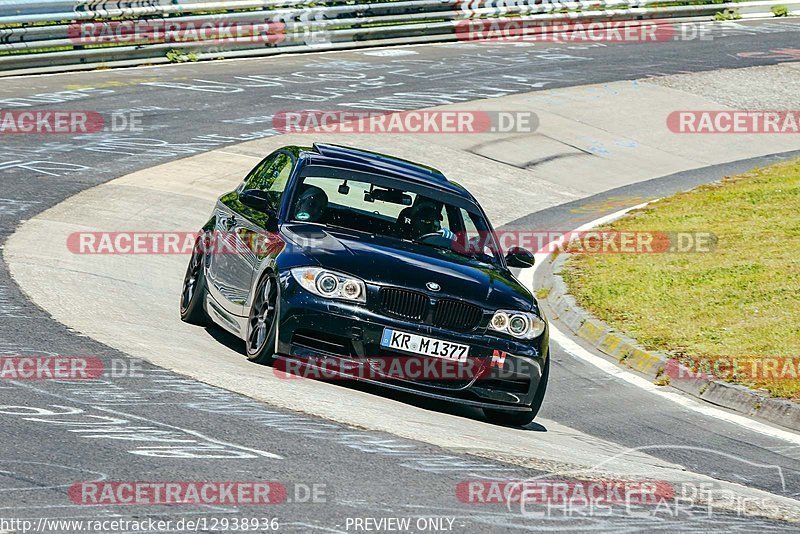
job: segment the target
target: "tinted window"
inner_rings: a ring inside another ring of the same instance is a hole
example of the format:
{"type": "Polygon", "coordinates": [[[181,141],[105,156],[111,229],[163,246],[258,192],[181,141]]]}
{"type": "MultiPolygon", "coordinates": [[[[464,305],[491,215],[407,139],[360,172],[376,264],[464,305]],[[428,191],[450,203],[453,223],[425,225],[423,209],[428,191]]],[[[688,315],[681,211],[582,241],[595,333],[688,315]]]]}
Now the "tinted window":
{"type": "Polygon", "coordinates": [[[465,209],[434,198],[425,192],[407,187],[400,189],[360,180],[306,175],[298,185],[297,193],[289,213],[290,220],[320,224],[392,238],[415,242],[472,256],[482,261],[496,262],[500,259],[493,246],[494,242],[487,223],[479,212],[465,209]]]}
{"type": "Polygon", "coordinates": [[[274,193],[272,202],[275,207],[279,204],[280,197],[285,188],[292,169],[292,160],[286,153],[279,153],[264,160],[255,168],[251,172],[246,179],[242,189],[256,189],[269,192],[274,193]]]}

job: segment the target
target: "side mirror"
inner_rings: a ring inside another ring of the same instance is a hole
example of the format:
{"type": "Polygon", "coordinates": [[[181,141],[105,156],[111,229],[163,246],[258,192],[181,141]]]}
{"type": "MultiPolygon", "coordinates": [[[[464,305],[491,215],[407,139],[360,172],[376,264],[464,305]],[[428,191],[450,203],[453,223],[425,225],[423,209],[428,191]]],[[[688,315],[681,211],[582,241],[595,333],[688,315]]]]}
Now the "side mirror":
{"type": "Polygon", "coordinates": [[[528,268],[533,266],[535,262],[535,258],[533,253],[520,247],[512,247],[508,252],[506,256],[506,261],[509,267],[520,268],[528,268]]]}
{"type": "Polygon", "coordinates": [[[271,215],[275,215],[277,213],[271,204],[271,200],[268,193],[264,191],[256,189],[249,189],[241,192],[238,197],[239,201],[246,206],[252,209],[271,215]]]}

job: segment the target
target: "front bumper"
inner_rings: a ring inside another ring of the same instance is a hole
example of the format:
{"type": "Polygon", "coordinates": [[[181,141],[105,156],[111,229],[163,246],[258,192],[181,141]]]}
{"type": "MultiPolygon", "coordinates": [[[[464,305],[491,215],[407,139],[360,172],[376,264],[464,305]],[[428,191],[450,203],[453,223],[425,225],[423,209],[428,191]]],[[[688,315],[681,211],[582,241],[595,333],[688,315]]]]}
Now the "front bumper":
{"type": "Polygon", "coordinates": [[[489,333],[483,327],[470,332],[457,332],[393,318],[376,312],[372,305],[380,287],[367,284],[367,306],[319,297],[302,289],[287,272],[280,279],[281,290],[278,317],[277,356],[312,362],[320,358],[332,358],[363,363],[368,359],[393,357],[441,361],[437,358],[394,351],[380,346],[384,327],[442,340],[468,345],[471,368],[479,371],[472,377],[444,380],[427,377],[400,378],[375,375],[374,371],[365,378],[362,373],[347,376],[358,380],[437,399],[480,407],[507,409],[511,411],[528,411],[539,386],[548,351],[547,329],[538,339],[522,341],[489,333]],[[502,366],[498,360],[498,355],[502,355],[502,366]]]}

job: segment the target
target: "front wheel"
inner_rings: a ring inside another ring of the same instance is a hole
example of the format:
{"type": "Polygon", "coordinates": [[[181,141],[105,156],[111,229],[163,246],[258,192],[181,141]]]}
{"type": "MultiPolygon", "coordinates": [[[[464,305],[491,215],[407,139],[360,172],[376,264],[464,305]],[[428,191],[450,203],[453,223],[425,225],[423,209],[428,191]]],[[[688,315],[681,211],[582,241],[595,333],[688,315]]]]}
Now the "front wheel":
{"type": "Polygon", "coordinates": [[[277,279],[268,273],[262,278],[257,287],[249,315],[246,334],[246,352],[249,360],[260,364],[268,364],[273,361],[275,340],[277,331],[277,312],[278,290],[277,279]]]}
{"type": "Polygon", "coordinates": [[[488,409],[483,409],[485,416],[490,423],[506,426],[525,426],[531,423],[537,415],[542,405],[545,395],[549,376],[550,358],[548,357],[535,395],[531,406],[532,410],[529,412],[512,412],[500,410],[488,409]]]}
{"type": "Polygon", "coordinates": [[[205,256],[204,251],[204,237],[200,236],[195,243],[183,283],[180,306],[180,316],[182,321],[199,326],[207,326],[211,321],[204,308],[204,302],[206,295],[206,281],[204,273],[205,256]]]}

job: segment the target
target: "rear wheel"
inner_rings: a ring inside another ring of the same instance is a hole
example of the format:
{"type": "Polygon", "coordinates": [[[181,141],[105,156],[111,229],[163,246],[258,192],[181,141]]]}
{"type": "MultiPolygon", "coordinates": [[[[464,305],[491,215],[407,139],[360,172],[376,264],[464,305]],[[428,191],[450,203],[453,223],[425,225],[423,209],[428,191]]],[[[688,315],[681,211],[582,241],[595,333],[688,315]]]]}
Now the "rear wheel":
{"type": "Polygon", "coordinates": [[[525,426],[531,423],[537,415],[542,405],[545,394],[549,377],[550,359],[548,356],[541,378],[539,386],[537,390],[532,403],[530,412],[514,412],[490,409],[483,409],[485,415],[488,421],[492,423],[507,426],[525,426]]]}
{"type": "Polygon", "coordinates": [[[267,364],[273,362],[275,341],[277,329],[277,308],[278,292],[277,279],[270,274],[266,274],[258,284],[249,315],[246,334],[246,347],[248,360],[261,364],[267,364]]]}
{"type": "Polygon", "coordinates": [[[204,302],[206,294],[206,282],[204,274],[205,257],[204,246],[204,236],[199,236],[195,243],[183,283],[180,306],[180,316],[182,321],[192,324],[202,326],[207,326],[211,322],[204,308],[204,302]]]}

